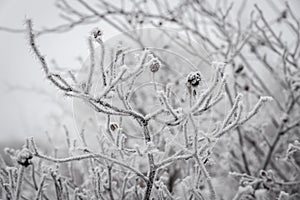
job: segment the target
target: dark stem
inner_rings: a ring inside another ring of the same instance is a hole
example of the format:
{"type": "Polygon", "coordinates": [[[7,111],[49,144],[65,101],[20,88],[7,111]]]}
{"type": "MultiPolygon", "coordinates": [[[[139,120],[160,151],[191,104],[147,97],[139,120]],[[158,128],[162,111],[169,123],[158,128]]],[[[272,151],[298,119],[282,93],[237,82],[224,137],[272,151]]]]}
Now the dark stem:
{"type": "MultiPolygon", "coordinates": [[[[152,189],[155,176],[156,172],[156,167],[154,162],[154,158],[152,153],[148,153],[149,170],[148,176],[148,180],[146,189],[144,197],[144,200],[149,200],[150,198],[152,189]]],[[[141,120],[140,123],[142,125],[144,134],[144,138],[146,143],[151,142],[151,138],[150,133],[148,127],[148,121],[144,120],[141,120]]]]}
{"type": "MultiPolygon", "coordinates": [[[[149,200],[150,198],[152,189],[155,176],[156,172],[156,169],[154,165],[150,165],[150,171],[148,177],[149,181],[147,183],[146,191],[144,196],[144,200],[149,200]]],[[[153,159],[153,155],[149,153],[148,155],[149,163],[150,161],[151,159],[154,163],[153,159]]]]}
{"type": "Polygon", "coordinates": [[[251,175],[251,170],[250,172],[249,166],[246,155],[244,149],[244,141],[242,133],[239,127],[236,128],[238,129],[236,129],[238,133],[238,135],[239,143],[242,149],[241,151],[241,155],[243,160],[244,166],[245,169],[247,174],[251,175]]]}
{"type": "Polygon", "coordinates": [[[109,195],[111,200],[114,200],[114,197],[112,191],[112,186],[111,188],[112,184],[112,177],[111,173],[112,169],[112,165],[108,165],[107,169],[108,171],[108,186],[107,191],[108,189],[109,195]]]}
{"type": "Polygon", "coordinates": [[[265,170],[268,166],[269,164],[274,151],[277,145],[280,140],[280,139],[283,134],[282,129],[283,125],[281,125],[276,135],[275,139],[270,147],[268,152],[264,163],[262,169],[265,170]]]}
{"type": "MultiPolygon", "coordinates": [[[[282,136],[294,128],[298,126],[299,126],[299,121],[297,121],[291,125],[285,128],[285,123],[283,120],[280,125],[276,134],[276,136],[273,142],[270,147],[264,163],[262,169],[265,170],[268,166],[272,157],[273,153],[274,152],[276,148],[278,143],[280,142],[281,136],[282,136]]],[[[293,98],[293,101],[291,101],[287,108],[286,113],[289,115],[292,111],[296,102],[293,98]]]]}

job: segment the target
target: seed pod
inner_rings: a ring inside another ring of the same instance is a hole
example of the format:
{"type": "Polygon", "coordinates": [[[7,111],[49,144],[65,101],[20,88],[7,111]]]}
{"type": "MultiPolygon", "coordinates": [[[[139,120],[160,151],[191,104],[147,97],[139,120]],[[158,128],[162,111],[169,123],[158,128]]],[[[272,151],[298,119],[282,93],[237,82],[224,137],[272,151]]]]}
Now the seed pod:
{"type": "Polygon", "coordinates": [[[17,158],[17,162],[21,165],[25,167],[29,166],[31,164],[31,160],[33,157],[32,153],[28,150],[30,149],[24,148],[18,153],[17,158]]]}

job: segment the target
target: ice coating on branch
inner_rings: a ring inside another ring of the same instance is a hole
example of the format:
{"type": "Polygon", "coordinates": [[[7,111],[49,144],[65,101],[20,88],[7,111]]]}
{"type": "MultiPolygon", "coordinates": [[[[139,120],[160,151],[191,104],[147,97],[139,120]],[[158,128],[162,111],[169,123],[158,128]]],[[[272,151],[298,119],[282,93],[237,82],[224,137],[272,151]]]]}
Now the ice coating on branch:
{"type": "Polygon", "coordinates": [[[212,67],[216,70],[223,74],[225,69],[226,63],[225,62],[217,61],[213,61],[212,63],[212,67]]]}

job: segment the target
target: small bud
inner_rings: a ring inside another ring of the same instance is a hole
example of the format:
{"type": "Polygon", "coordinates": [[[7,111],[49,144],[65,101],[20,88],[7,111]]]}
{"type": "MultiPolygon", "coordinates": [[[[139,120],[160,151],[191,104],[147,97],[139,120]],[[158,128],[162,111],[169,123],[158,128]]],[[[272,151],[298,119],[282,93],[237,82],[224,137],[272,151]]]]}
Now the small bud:
{"type": "Polygon", "coordinates": [[[266,42],[262,40],[258,43],[262,46],[265,46],[266,44],[266,42]]]}
{"type": "Polygon", "coordinates": [[[17,162],[21,165],[26,167],[30,165],[31,164],[31,160],[33,157],[32,153],[28,150],[30,149],[24,148],[18,153],[17,158],[17,162]]]}
{"type": "Polygon", "coordinates": [[[283,10],[285,11],[282,11],[281,16],[282,19],[286,19],[288,15],[287,10],[283,10]]]}
{"type": "Polygon", "coordinates": [[[255,53],[256,52],[256,48],[254,44],[251,44],[250,47],[250,52],[255,53]]]}

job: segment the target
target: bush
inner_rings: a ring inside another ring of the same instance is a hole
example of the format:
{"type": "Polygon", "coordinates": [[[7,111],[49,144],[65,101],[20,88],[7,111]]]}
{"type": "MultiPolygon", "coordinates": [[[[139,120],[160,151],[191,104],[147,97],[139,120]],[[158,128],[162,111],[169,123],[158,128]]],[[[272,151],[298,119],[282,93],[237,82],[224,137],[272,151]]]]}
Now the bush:
{"type": "MultiPolygon", "coordinates": [[[[133,28],[149,23],[157,27],[168,24],[187,32],[187,40],[163,30],[170,43],[161,47],[166,51],[171,47],[179,48],[202,65],[190,69],[187,63],[180,63],[179,57],[172,59],[163,53],[150,48],[144,48],[141,37],[146,37],[133,31],[124,33],[129,38],[141,45],[138,52],[124,46],[116,48],[106,67],[104,60],[107,50],[102,39],[102,31],[95,29],[88,40],[90,55],[89,61],[80,80],[71,73],[71,80],[58,73],[53,73],[36,43],[36,37],[50,30],[33,32],[31,19],[26,22],[30,46],[41,65],[47,79],[66,96],[84,103],[101,117],[102,129],[89,131],[82,128],[79,143],[71,139],[66,125],[67,152],[63,157],[57,155],[49,156],[39,149],[33,139],[29,137],[21,150],[5,149],[13,162],[13,166],[7,167],[5,161],[1,161],[0,182],[4,199],[137,199],[295,199],[299,198],[299,128],[299,55],[299,21],[290,6],[286,3],[275,24],[268,20],[260,7],[255,5],[255,17],[253,11],[247,25],[242,27],[238,18],[233,22],[227,20],[234,4],[224,8],[212,9],[206,1],[186,1],[178,6],[170,7],[166,4],[155,1],[154,5],[146,1],[134,10],[130,10],[130,6],[119,7],[109,3],[102,3],[98,10],[86,2],[79,0],[80,4],[96,18],[106,20],[118,28],[125,18],[133,28]],[[204,55],[196,51],[191,43],[192,39],[203,42],[204,48],[212,55],[204,55]],[[215,36],[209,37],[197,25],[200,18],[212,24],[208,29],[215,36]],[[92,147],[85,137],[92,132],[97,139],[98,144],[92,147]],[[117,15],[116,23],[108,18],[111,14],[117,15]],[[157,6],[158,14],[146,7],[157,6]],[[171,72],[178,66],[182,71],[176,74],[171,72]],[[177,16],[184,8],[188,14],[177,16]],[[291,48],[286,43],[290,41],[295,41],[291,48]],[[223,61],[210,62],[210,58],[223,61]],[[278,34],[277,29],[283,30],[283,34],[278,34]],[[202,72],[205,64],[208,71],[202,72]],[[95,48],[95,44],[99,45],[99,50],[95,48]]],[[[82,18],[76,8],[64,1],[60,1],[62,10],[82,18]]],[[[65,26],[68,31],[73,22],[65,26]]],[[[245,8],[241,5],[239,14],[245,8]]],[[[52,30],[60,31],[61,27],[52,30]]]]}

